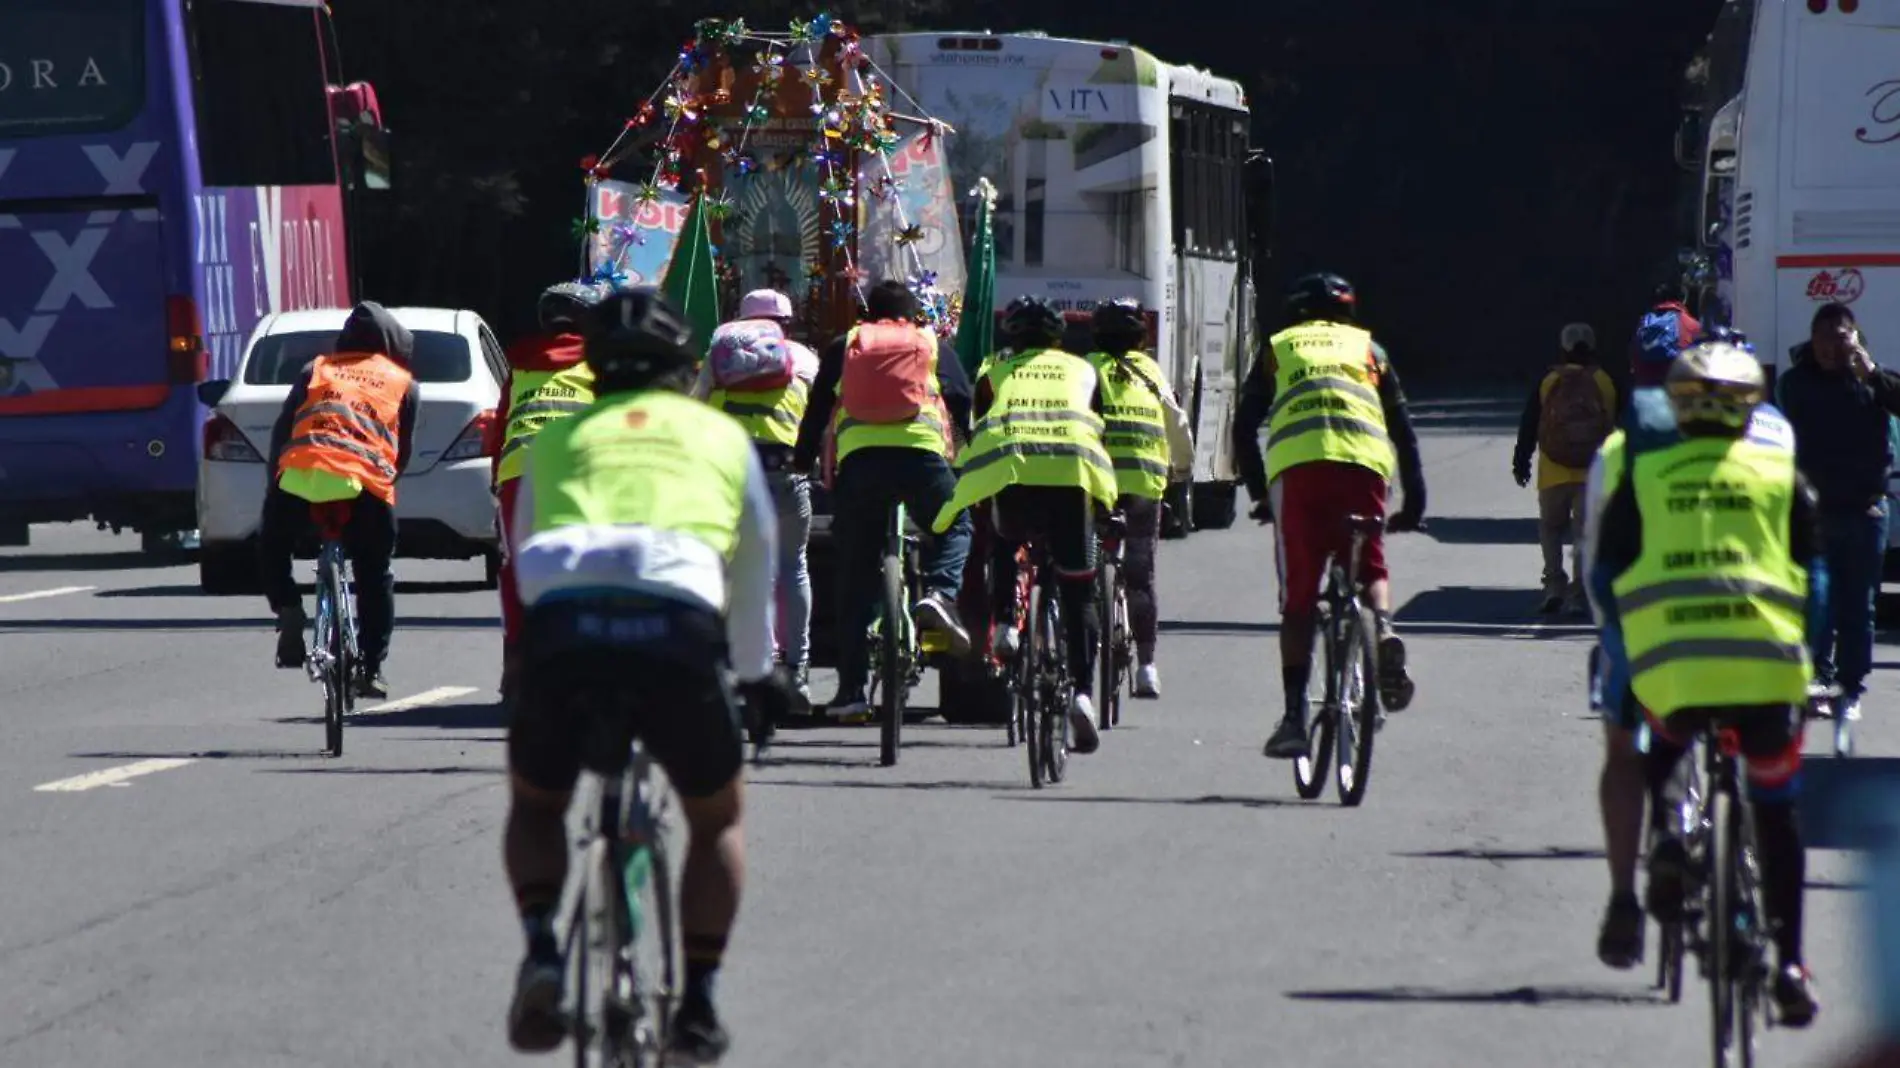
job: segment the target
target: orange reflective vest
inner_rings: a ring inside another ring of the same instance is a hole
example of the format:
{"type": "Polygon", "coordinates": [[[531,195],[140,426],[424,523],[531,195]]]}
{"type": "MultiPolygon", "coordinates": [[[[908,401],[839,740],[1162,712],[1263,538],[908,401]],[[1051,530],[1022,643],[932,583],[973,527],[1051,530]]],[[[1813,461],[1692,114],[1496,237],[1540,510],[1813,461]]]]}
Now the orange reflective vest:
{"type": "Polygon", "coordinates": [[[413,381],[411,373],[385,355],[349,353],[320,357],[314,363],[306,397],[293,422],[290,436],[279,461],[277,476],[288,470],[311,470],[357,481],[367,493],[394,506],[399,454],[398,430],[402,405],[413,381]]]}

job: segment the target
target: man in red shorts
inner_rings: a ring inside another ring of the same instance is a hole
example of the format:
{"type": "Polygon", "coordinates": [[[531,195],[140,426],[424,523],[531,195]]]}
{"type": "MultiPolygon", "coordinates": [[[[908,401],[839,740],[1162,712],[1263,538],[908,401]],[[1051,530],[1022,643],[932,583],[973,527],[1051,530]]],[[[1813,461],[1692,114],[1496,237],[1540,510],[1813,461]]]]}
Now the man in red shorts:
{"type": "MultiPolygon", "coordinates": [[[[1356,297],[1349,283],[1333,274],[1314,274],[1297,281],[1285,298],[1289,327],[1273,336],[1243,385],[1233,430],[1234,454],[1261,523],[1277,520],[1276,548],[1282,611],[1280,642],[1286,712],[1264,748],[1269,757],[1292,759],[1308,754],[1308,690],[1317,603],[1327,556],[1350,551],[1347,516],[1385,517],[1389,482],[1396,470],[1404,490],[1403,507],[1386,525],[1391,530],[1416,530],[1423,515],[1426,496],[1417,443],[1397,374],[1370,333],[1353,324],[1356,297]],[[1258,438],[1262,422],[1269,427],[1264,455],[1258,438]]],[[[1375,616],[1378,639],[1377,683],[1384,708],[1397,712],[1411,704],[1414,687],[1406,669],[1405,646],[1394,630],[1382,538],[1376,533],[1367,540],[1360,571],[1375,616]]]]}

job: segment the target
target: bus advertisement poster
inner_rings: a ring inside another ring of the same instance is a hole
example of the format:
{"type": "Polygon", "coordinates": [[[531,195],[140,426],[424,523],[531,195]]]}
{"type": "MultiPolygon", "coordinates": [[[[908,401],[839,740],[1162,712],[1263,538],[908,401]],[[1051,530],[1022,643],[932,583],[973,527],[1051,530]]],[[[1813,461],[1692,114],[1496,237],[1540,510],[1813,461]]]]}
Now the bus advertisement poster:
{"type": "Polygon", "coordinates": [[[594,184],[592,192],[592,213],[599,226],[589,245],[589,273],[598,276],[607,272],[632,285],[658,285],[689,215],[690,199],[676,189],[648,190],[645,199],[640,186],[622,181],[602,180],[594,184]]]}

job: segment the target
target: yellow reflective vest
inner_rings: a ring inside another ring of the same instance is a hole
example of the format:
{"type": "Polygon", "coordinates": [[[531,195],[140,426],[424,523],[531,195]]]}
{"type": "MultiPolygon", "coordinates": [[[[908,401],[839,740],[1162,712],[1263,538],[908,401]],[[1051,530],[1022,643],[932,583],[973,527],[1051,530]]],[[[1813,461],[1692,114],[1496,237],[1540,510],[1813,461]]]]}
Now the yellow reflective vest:
{"type": "Polygon", "coordinates": [[[525,472],[527,449],[537,435],[553,422],[586,411],[594,399],[594,374],[585,361],[557,371],[513,371],[509,411],[496,469],[497,485],[515,478],[525,472]]]}
{"type": "Polygon", "coordinates": [[[1171,456],[1161,395],[1149,383],[1159,386],[1163,377],[1159,366],[1142,352],[1132,351],[1120,355],[1098,352],[1088,357],[1099,373],[1105,426],[1103,441],[1114,468],[1119,494],[1155,500],[1163,499],[1167,488],[1171,456]]]}
{"type": "Polygon", "coordinates": [[[735,548],[754,445],[735,419],[672,391],[656,390],[605,397],[581,415],[545,427],[527,460],[532,476],[532,534],[568,527],[638,525],[690,535],[729,559],[735,548]]]}
{"type": "Polygon", "coordinates": [[[1661,718],[1686,708],[1805,703],[1811,671],[1806,644],[1807,573],[1792,557],[1789,531],[1796,486],[1792,436],[1777,417],[1764,434],[1752,431],[1747,438],[1691,438],[1629,458],[1623,434],[1604,446],[1605,488],[1620,486],[1626,466],[1643,528],[1641,557],[1612,583],[1635,695],[1651,713],[1661,718]]]}
{"type": "Polygon", "coordinates": [[[799,429],[808,404],[810,387],[804,380],[794,377],[789,384],[774,390],[748,392],[712,391],[706,402],[736,419],[756,444],[791,447],[796,445],[799,429]]]}
{"type": "Polygon", "coordinates": [[[1343,462],[1366,467],[1390,481],[1396,468],[1396,456],[1388,435],[1378,389],[1371,334],[1359,328],[1338,323],[1314,322],[1297,325],[1273,336],[1270,341],[1275,371],[1275,398],[1269,414],[1266,468],[1270,481],[1290,467],[1317,461],[1343,462]]]}
{"type": "Polygon", "coordinates": [[[958,512],[993,497],[1011,485],[1081,488],[1106,507],[1113,507],[1117,494],[1114,470],[1102,440],[1103,420],[1090,409],[1097,377],[1087,360],[1057,349],[1034,350],[993,363],[985,376],[993,397],[987,413],[977,421],[970,446],[960,457],[961,469],[954,497],[938,514],[933,528],[940,533],[948,529],[958,512]]]}

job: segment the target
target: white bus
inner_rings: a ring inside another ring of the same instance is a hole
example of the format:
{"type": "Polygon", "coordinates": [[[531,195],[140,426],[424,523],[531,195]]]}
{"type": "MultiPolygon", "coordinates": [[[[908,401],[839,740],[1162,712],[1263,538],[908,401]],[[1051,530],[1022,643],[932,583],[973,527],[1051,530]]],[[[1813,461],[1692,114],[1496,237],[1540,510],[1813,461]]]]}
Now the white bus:
{"type": "MultiPolygon", "coordinates": [[[[1900,0],[1729,0],[1718,28],[1747,26],[1745,47],[1710,48],[1712,65],[1744,57],[1739,94],[1721,103],[1707,129],[1703,167],[1702,239],[1717,263],[1717,311],[1726,302],[1729,323],[1749,335],[1765,363],[1783,369],[1792,349],[1807,339],[1814,310],[1829,300],[1851,305],[1878,360],[1900,368],[1900,0]]],[[[1733,84],[1733,71],[1710,70],[1711,85],[1733,84]]],[[[1900,545],[1900,524],[1891,525],[1889,560],[1900,545]]]]}
{"type": "MultiPolygon", "coordinates": [[[[907,102],[955,128],[947,143],[951,177],[960,195],[984,176],[996,187],[997,307],[1025,293],[1046,296],[1080,325],[1096,301],[1133,295],[1154,312],[1155,355],[1194,423],[1197,445],[1192,486],[1178,488],[1197,527],[1228,527],[1235,520],[1237,476],[1228,439],[1234,402],[1252,352],[1254,334],[1246,180],[1249,116],[1240,84],[1192,68],[1171,66],[1126,43],[1061,39],[1036,34],[899,33],[866,39],[864,51],[897,85],[893,106],[905,111],[907,102]]],[[[968,202],[962,230],[971,233],[975,205],[968,202]]]]}

